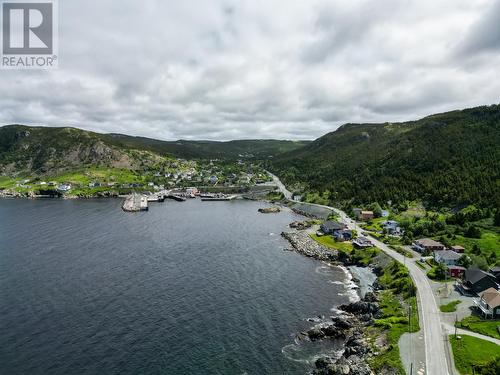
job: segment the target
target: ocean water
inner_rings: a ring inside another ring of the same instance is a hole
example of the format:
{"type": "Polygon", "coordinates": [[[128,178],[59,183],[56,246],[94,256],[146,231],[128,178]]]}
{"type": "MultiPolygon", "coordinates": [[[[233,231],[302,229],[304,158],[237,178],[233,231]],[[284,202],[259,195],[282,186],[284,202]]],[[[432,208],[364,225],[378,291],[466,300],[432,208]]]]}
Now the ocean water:
{"type": "Polygon", "coordinates": [[[0,200],[0,374],[306,374],[317,356],[338,349],[336,342],[313,343],[297,340],[297,334],[319,323],[318,315],[328,319],[337,305],[355,298],[344,270],[283,250],[288,244],[279,236],[289,222],[302,218],[291,212],[265,215],[257,212],[265,203],[245,201],[221,202],[203,202],[199,201],[152,203],[149,212],[132,214],[121,212],[121,200],[105,199],[101,200],[0,200]]]}

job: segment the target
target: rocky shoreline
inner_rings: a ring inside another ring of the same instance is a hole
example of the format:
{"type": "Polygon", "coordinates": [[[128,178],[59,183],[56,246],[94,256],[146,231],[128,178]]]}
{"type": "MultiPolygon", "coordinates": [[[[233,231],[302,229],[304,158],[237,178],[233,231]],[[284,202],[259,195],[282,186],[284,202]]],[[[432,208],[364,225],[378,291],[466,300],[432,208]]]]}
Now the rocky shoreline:
{"type": "Polygon", "coordinates": [[[288,240],[294,251],[305,256],[314,258],[319,260],[326,261],[338,261],[339,255],[337,251],[329,249],[321,245],[315,241],[309,236],[307,232],[298,231],[296,232],[281,232],[281,236],[288,240]]]}
{"type": "MultiPolygon", "coordinates": [[[[373,375],[367,360],[376,354],[364,333],[366,328],[373,324],[374,320],[379,317],[380,311],[376,294],[368,291],[361,300],[337,307],[341,313],[337,316],[332,316],[329,321],[318,324],[309,330],[300,334],[300,338],[313,341],[322,340],[343,340],[343,350],[336,356],[324,356],[316,360],[312,374],[317,375],[373,375]]],[[[305,256],[339,265],[350,266],[356,264],[349,257],[334,250],[327,248],[314,241],[305,230],[295,232],[283,232],[281,236],[287,239],[294,251],[305,256]]],[[[352,281],[358,284],[359,280],[353,277],[352,281]]],[[[374,287],[378,286],[376,281],[374,287]]]]}
{"type": "Polygon", "coordinates": [[[378,317],[380,313],[377,299],[373,293],[369,292],[362,300],[346,305],[339,306],[339,310],[345,312],[340,315],[331,318],[332,322],[322,326],[321,328],[315,327],[306,333],[310,340],[327,339],[339,339],[343,340],[343,349],[339,357],[323,356],[316,360],[315,365],[314,375],[372,375],[373,373],[366,360],[374,355],[373,351],[364,334],[364,328],[373,323],[373,319],[378,317]]]}
{"type": "Polygon", "coordinates": [[[117,191],[108,191],[98,192],[94,194],[80,195],[74,195],[57,193],[49,194],[36,194],[32,191],[24,193],[8,191],[4,191],[0,190],[0,198],[13,199],[68,199],[84,199],[107,198],[121,198],[117,191]]]}

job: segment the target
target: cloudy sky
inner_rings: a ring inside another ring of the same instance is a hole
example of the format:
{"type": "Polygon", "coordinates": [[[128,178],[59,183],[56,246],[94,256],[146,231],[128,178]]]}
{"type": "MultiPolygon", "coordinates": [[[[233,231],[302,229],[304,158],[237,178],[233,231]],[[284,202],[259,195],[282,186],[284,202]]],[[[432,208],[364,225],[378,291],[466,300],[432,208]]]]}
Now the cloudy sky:
{"type": "Polygon", "coordinates": [[[0,124],[18,123],[57,126],[73,126],[101,132],[117,132],[163,139],[207,139],[222,140],[248,138],[312,139],[332,130],[346,122],[378,122],[408,120],[447,110],[500,102],[500,0],[379,0],[375,1],[337,0],[280,1],[158,0],[65,0],[59,2],[60,32],[59,69],[51,71],[16,71],[0,70],[0,124]]]}

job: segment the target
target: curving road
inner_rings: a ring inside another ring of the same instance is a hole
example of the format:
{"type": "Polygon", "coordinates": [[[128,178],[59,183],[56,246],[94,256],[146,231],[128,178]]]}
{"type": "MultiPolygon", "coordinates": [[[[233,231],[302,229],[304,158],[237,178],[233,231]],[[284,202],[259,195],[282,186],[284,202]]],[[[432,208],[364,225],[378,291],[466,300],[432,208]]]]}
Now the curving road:
{"type": "MultiPolygon", "coordinates": [[[[474,332],[458,328],[457,328],[456,332],[460,335],[466,335],[475,337],[483,340],[488,341],[500,346],[500,340],[493,337],[487,336],[474,332]]],[[[455,327],[451,325],[447,324],[443,324],[444,329],[449,335],[453,335],[455,332],[455,327]]]]}
{"type": "Polygon", "coordinates": [[[292,199],[292,193],[286,189],[285,185],[283,184],[277,176],[269,172],[267,172],[273,179],[273,181],[276,185],[280,191],[288,201],[292,199]]]}
{"type": "MultiPolygon", "coordinates": [[[[450,375],[447,357],[447,352],[446,348],[447,342],[447,336],[441,326],[440,311],[436,302],[433,291],[426,275],[413,261],[405,262],[405,257],[390,248],[385,244],[372,237],[367,236],[375,245],[387,254],[399,262],[405,264],[417,288],[417,295],[421,310],[420,319],[420,323],[424,336],[425,343],[426,373],[429,375],[450,375]]],[[[358,228],[355,223],[353,228],[358,228]]]]}
{"type": "MultiPolygon", "coordinates": [[[[427,375],[450,375],[448,360],[448,352],[446,348],[448,340],[448,331],[441,325],[440,312],[433,293],[431,286],[425,273],[412,261],[406,261],[405,257],[390,248],[382,242],[370,236],[365,236],[371,240],[373,244],[397,261],[406,265],[413,280],[417,288],[417,298],[420,305],[420,315],[419,319],[425,342],[426,372],[427,375]]],[[[330,209],[338,214],[343,222],[351,229],[357,230],[359,234],[362,229],[341,210],[327,206],[315,204],[309,204],[311,205],[330,209]]],[[[270,174],[281,192],[290,200],[291,194],[281,182],[277,176],[270,174]],[[290,193],[290,199],[286,196],[290,193]]]]}

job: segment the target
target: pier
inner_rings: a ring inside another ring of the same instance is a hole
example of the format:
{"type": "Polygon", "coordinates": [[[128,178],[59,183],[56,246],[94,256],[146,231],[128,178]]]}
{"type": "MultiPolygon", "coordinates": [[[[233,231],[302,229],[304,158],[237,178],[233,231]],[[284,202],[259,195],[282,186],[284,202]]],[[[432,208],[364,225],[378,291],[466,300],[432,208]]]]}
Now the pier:
{"type": "Polygon", "coordinates": [[[127,212],[132,212],[147,211],[148,209],[148,201],[147,196],[134,193],[134,194],[129,195],[125,200],[122,205],[122,209],[127,212]]]}
{"type": "Polygon", "coordinates": [[[239,196],[237,195],[229,195],[218,193],[220,194],[205,194],[201,195],[201,201],[230,201],[235,199],[239,196]]]}
{"type": "Polygon", "coordinates": [[[186,201],[186,198],[180,195],[176,194],[169,194],[167,197],[167,198],[172,199],[179,202],[183,202],[186,201]]]}

